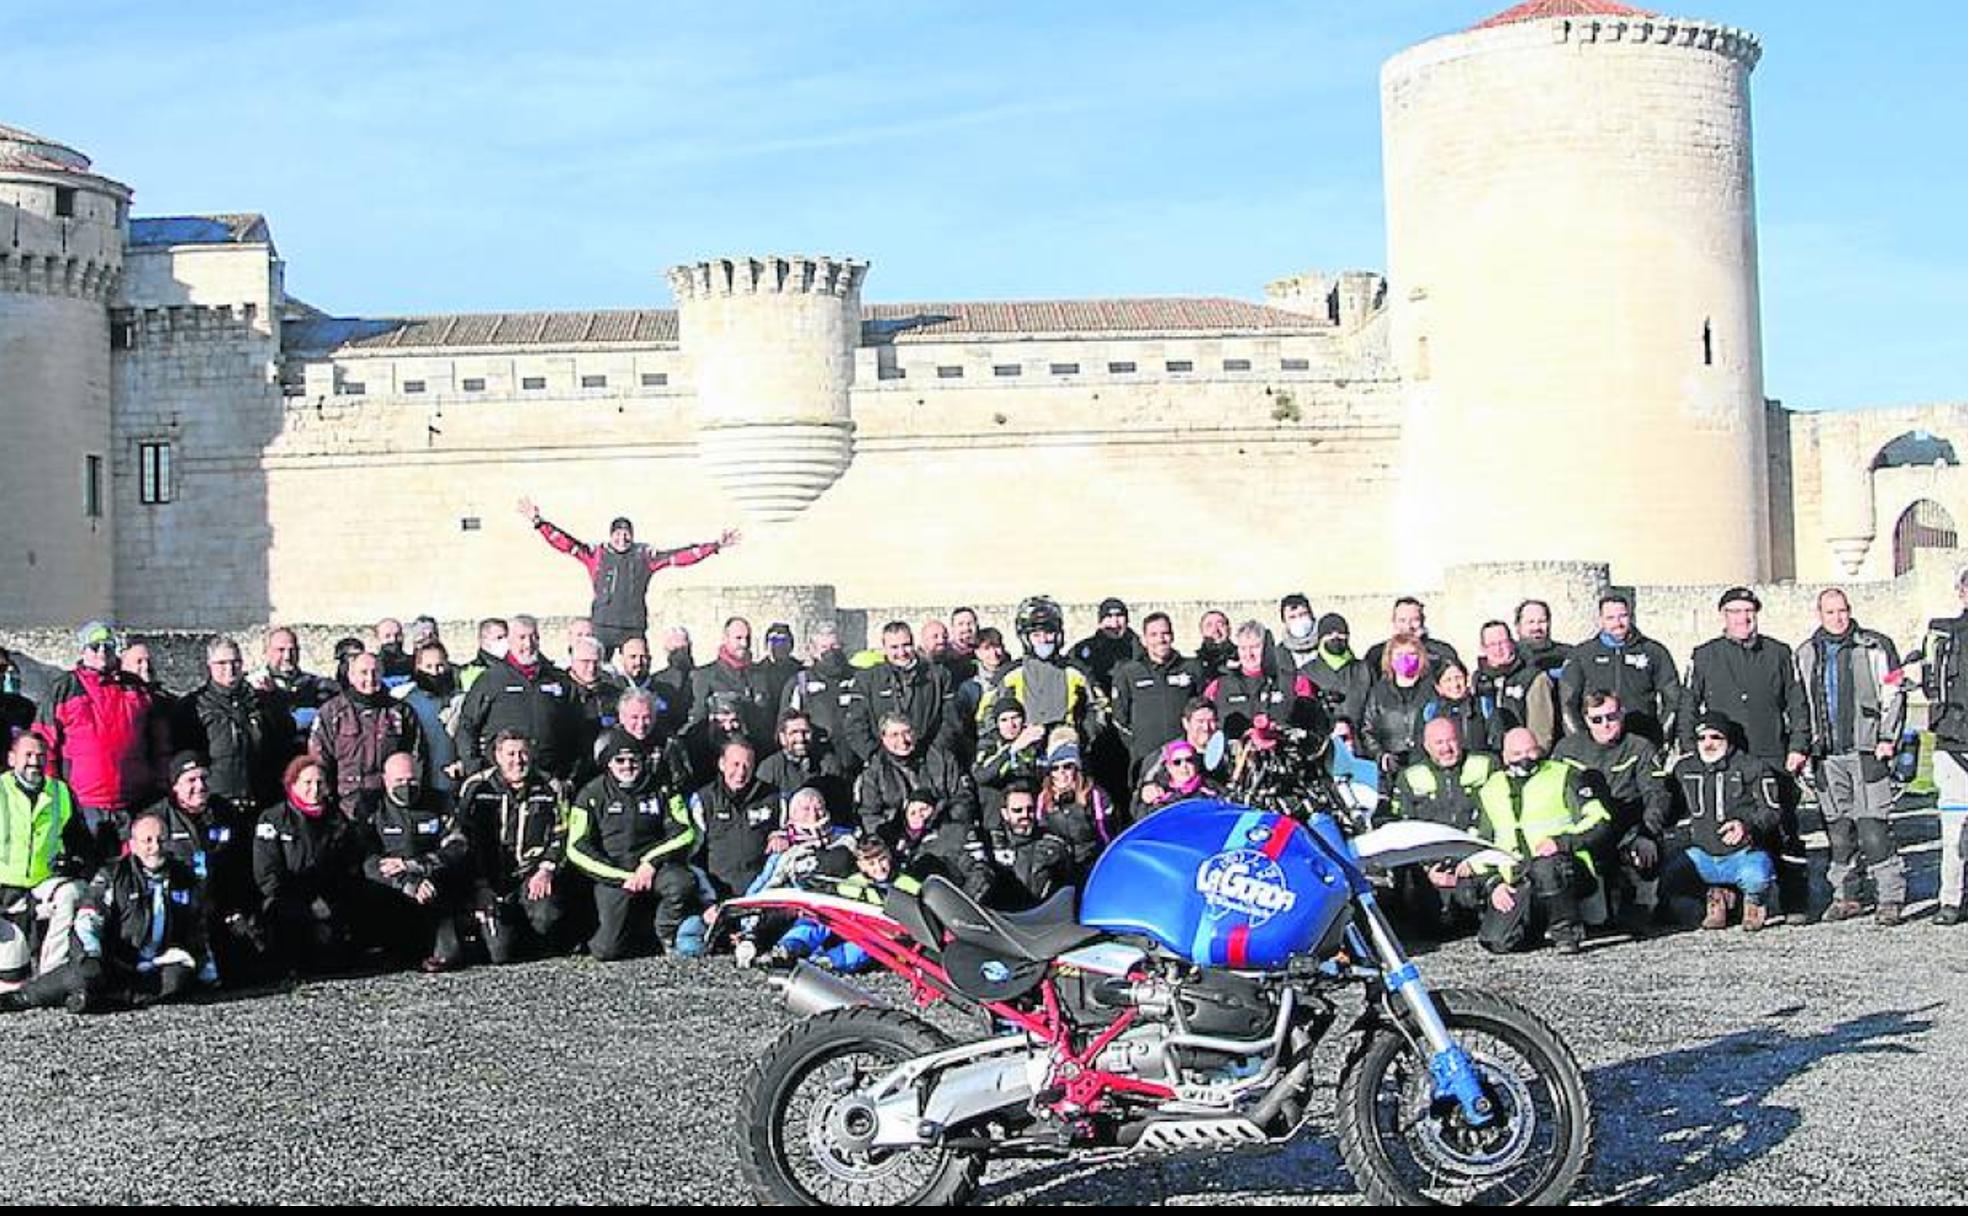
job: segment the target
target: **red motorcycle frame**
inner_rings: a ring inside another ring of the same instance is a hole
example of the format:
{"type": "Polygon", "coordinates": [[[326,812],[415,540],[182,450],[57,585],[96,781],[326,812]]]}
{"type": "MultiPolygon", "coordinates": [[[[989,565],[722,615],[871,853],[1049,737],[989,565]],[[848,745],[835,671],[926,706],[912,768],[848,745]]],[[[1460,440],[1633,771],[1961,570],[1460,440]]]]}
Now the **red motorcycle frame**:
{"type": "Polygon", "coordinates": [[[729,901],[721,906],[719,920],[737,913],[780,912],[819,922],[829,933],[867,953],[871,960],[908,982],[916,1007],[926,1009],[944,1000],[981,1008],[999,1022],[1015,1026],[1052,1049],[1053,1062],[1048,1084],[1042,1091],[1047,1110],[1067,1120],[1108,1110],[1110,1098],[1120,1096],[1159,1101],[1177,1096],[1170,1087],[1102,1071],[1091,1064],[1136,1021],[1137,1011],[1129,1008],[1080,1046],[1075,1046],[1076,1030],[1063,1011],[1051,966],[1039,985],[1036,1010],[1009,1003],[976,1000],[958,993],[945,970],[911,936],[906,928],[870,904],[797,890],[777,890],[729,901]]]}

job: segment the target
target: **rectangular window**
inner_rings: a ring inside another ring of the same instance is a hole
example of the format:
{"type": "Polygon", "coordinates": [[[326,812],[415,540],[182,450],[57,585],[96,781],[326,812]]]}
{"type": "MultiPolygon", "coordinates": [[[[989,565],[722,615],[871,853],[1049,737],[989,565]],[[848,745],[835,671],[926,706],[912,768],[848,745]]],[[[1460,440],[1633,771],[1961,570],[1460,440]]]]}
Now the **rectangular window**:
{"type": "Polygon", "coordinates": [[[667,386],[669,382],[669,377],[667,373],[643,373],[640,378],[641,386],[646,387],[660,387],[667,386]]]}
{"type": "Polygon", "coordinates": [[[135,349],[139,330],[137,323],[133,320],[123,319],[113,319],[111,325],[111,350],[124,351],[135,349]]]}
{"type": "Polygon", "coordinates": [[[361,396],[366,394],[366,386],[365,382],[345,381],[338,384],[336,389],[337,395],[346,396],[361,396]]]}
{"type": "Polygon", "coordinates": [[[1080,365],[1076,363],[1054,363],[1049,366],[1052,375],[1077,375],[1080,371],[1080,365]]]}
{"type": "Polygon", "coordinates": [[[1018,377],[1022,375],[1022,365],[1014,364],[1001,364],[993,366],[993,375],[999,377],[1018,377]]]}
{"type": "Polygon", "coordinates": [[[486,381],[482,378],[465,378],[462,382],[463,392],[483,392],[486,387],[486,381]]]}
{"type": "Polygon", "coordinates": [[[103,468],[103,457],[96,455],[87,455],[85,459],[83,495],[84,499],[85,517],[92,519],[100,519],[103,515],[102,476],[103,468]]]}
{"type": "Polygon", "coordinates": [[[906,379],[906,369],[897,366],[883,365],[878,368],[878,379],[884,381],[893,381],[906,379]]]}
{"type": "Polygon", "coordinates": [[[1136,372],[1137,366],[1135,362],[1129,361],[1122,362],[1111,362],[1107,365],[1109,374],[1131,374],[1136,372]]]}
{"type": "Polygon", "coordinates": [[[1193,362],[1188,360],[1171,360],[1166,363],[1166,370],[1171,373],[1186,373],[1193,372],[1194,368],[1193,362]]]}
{"type": "Polygon", "coordinates": [[[1247,359],[1224,359],[1223,364],[1223,370],[1227,372],[1247,372],[1251,370],[1251,361],[1247,359]]]}
{"type": "Polygon", "coordinates": [[[1281,370],[1289,372],[1301,372],[1309,370],[1309,360],[1300,358],[1286,358],[1281,361],[1281,370]]]}
{"type": "Polygon", "coordinates": [[[422,380],[405,380],[403,384],[403,393],[408,394],[421,394],[426,392],[426,382],[422,380]]]}
{"type": "Polygon", "coordinates": [[[601,389],[607,387],[608,380],[606,375],[583,375],[580,380],[580,384],[583,389],[601,389]]]}
{"type": "Polygon", "coordinates": [[[522,377],[521,388],[525,391],[537,391],[544,390],[547,385],[546,377],[541,376],[522,377]]]}
{"type": "Polygon", "coordinates": [[[954,365],[939,365],[936,370],[937,378],[942,379],[963,379],[964,371],[962,366],[954,365]]]}
{"type": "Polygon", "coordinates": [[[57,187],[55,193],[55,204],[54,215],[59,218],[72,218],[76,215],[77,189],[70,187],[57,187]]]}
{"type": "Polygon", "coordinates": [[[460,522],[461,531],[468,532],[476,532],[482,529],[482,517],[463,517],[460,522]]]}
{"type": "Polygon", "coordinates": [[[145,442],[140,444],[140,502],[146,505],[158,505],[171,502],[173,498],[171,456],[171,446],[165,442],[145,442]]]}

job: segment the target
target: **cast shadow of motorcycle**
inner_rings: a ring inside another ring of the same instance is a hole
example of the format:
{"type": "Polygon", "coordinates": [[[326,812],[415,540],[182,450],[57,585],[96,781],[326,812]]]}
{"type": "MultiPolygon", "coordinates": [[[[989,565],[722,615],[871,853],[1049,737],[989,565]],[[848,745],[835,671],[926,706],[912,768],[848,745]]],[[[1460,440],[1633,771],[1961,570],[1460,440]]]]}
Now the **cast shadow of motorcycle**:
{"type": "Polygon", "coordinates": [[[1077,1165],[1292,1145],[1314,1120],[1315,1065],[1338,1063],[1333,1133],[1348,1174],[1377,1203],[1544,1204],[1565,1201],[1590,1167],[1594,1130],[1588,1087],[1569,1048],[1539,1016],[1492,993],[1428,989],[1380,908],[1368,869],[1438,861],[1515,862],[1478,839],[1435,824],[1403,823],[1367,830],[1324,735],[1259,728],[1239,759],[1235,802],[1201,800],[1162,810],[1132,827],[1102,855],[1077,902],[1071,890],[1026,913],[989,909],[939,877],[910,892],[898,884],[880,907],[813,891],[774,891],[726,903],[726,912],[808,918],[904,982],[919,1009],[944,1004],[970,1016],[962,1036],[803,963],[784,984],[786,1001],[802,1015],[749,1069],[737,1113],[740,1167],[760,1199],[785,1203],[862,1206],[967,1202],[991,1160],[1058,1159],[1077,1165]]]}

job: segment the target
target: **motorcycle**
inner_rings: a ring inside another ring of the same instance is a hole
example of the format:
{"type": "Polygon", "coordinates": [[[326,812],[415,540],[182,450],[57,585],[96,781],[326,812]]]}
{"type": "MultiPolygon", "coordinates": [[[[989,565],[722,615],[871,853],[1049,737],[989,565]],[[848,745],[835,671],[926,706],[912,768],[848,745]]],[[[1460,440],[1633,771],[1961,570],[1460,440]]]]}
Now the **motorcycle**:
{"type": "Polygon", "coordinates": [[[1341,1156],[1370,1203],[1551,1204],[1565,1201],[1591,1164],[1594,1120],[1581,1072],[1570,1049],[1538,1015],[1494,994],[1428,988],[1378,904],[1370,871],[1415,863],[1510,860],[1479,839],[1435,824],[1405,822],[1365,828],[1360,796],[1325,739],[1287,731],[1261,736],[1238,759],[1232,800],[1180,803],[1144,818],[1109,846],[1076,899],[1069,889],[1029,912],[998,912],[933,876],[914,893],[892,888],[881,907],[820,892],[774,891],[726,903],[727,913],[779,913],[815,919],[905,983],[918,1010],[943,1002],[980,1016],[982,1030],[960,1038],[842,978],[800,962],[782,983],[786,1002],[802,1016],[749,1068],[737,1117],[742,1173],[764,1202],[824,1205],[953,1204],[969,1200],[990,1160],[1040,1157],[1078,1160],[1281,1145],[1309,1123],[1315,1050],[1341,1022],[1341,997],[1359,995],[1337,1088],[1336,1132],[1341,1156]]]}

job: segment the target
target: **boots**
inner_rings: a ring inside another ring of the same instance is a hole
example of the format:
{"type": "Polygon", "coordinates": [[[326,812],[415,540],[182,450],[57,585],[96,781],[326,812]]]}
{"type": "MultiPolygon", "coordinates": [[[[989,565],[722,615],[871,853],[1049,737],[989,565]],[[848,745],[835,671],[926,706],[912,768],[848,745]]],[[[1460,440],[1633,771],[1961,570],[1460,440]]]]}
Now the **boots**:
{"type": "Polygon", "coordinates": [[[1964,918],[1963,906],[1943,903],[1939,907],[1934,917],[1933,923],[1938,926],[1945,927],[1953,926],[1961,923],[1964,918]]]}
{"type": "Polygon", "coordinates": [[[1768,923],[1768,908],[1762,903],[1746,903],[1743,910],[1742,927],[1745,933],[1757,933],[1762,931],[1768,923]]]}
{"type": "Polygon", "coordinates": [[[1878,907],[1875,917],[1875,922],[1879,927],[1892,928],[1900,926],[1904,920],[1904,909],[1902,905],[1882,902],[1878,907]]]}
{"type": "Polygon", "coordinates": [[[1866,909],[1858,900],[1839,898],[1826,908],[1820,919],[1820,923],[1831,924],[1859,918],[1865,914],[1866,909]]]}
{"type": "Polygon", "coordinates": [[[1730,913],[1735,901],[1735,893],[1732,889],[1724,887],[1710,887],[1707,894],[1706,913],[1700,925],[1702,930],[1713,931],[1725,929],[1729,922],[1730,913]]]}

